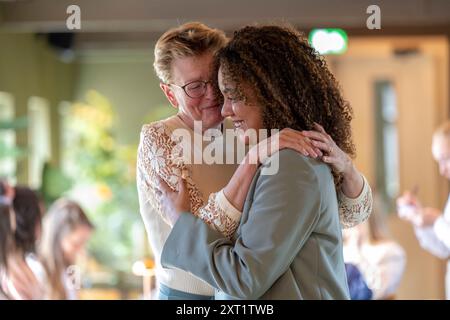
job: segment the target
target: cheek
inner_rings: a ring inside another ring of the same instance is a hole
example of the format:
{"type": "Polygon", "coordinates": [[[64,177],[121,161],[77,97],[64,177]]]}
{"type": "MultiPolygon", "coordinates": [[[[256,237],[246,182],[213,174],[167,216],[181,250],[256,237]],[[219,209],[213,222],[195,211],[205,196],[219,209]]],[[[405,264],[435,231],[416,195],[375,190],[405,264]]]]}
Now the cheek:
{"type": "Polygon", "coordinates": [[[200,104],[200,102],[196,100],[191,99],[190,101],[186,101],[185,105],[187,110],[192,114],[201,114],[201,110],[199,106],[200,104]]]}
{"type": "Polygon", "coordinates": [[[259,107],[252,107],[250,116],[251,118],[252,126],[256,129],[263,129],[263,124],[262,115],[259,107]]]}
{"type": "Polygon", "coordinates": [[[249,114],[249,106],[246,105],[241,102],[236,102],[238,103],[231,103],[231,108],[234,114],[235,115],[240,118],[244,119],[248,118],[249,114]]]}

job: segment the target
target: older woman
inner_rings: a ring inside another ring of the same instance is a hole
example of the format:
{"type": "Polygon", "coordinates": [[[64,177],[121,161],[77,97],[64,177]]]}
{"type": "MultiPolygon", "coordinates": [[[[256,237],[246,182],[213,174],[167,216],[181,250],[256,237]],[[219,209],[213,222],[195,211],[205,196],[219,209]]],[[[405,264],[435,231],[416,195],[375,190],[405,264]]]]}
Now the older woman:
{"type": "MultiPolygon", "coordinates": [[[[331,171],[327,165],[290,150],[284,150],[279,153],[279,171],[273,175],[264,175],[269,163],[276,160],[274,154],[258,168],[248,191],[240,223],[232,240],[207,227],[201,220],[190,214],[184,183],[180,183],[180,192],[172,192],[164,182],[160,182],[160,200],[165,208],[166,216],[173,228],[164,246],[161,258],[163,266],[183,269],[202,279],[219,290],[216,296],[221,298],[268,299],[345,299],[349,297],[344,266],[336,189],[340,188],[341,174],[331,171]]],[[[221,114],[230,118],[238,129],[244,142],[248,141],[246,133],[251,130],[291,128],[297,130],[311,130],[315,123],[321,123],[338,147],[351,156],[354,152],[350,131],[351,108],[343,99],[334,78],[327,68],[325,63],[298,32],[288,27],[267,26],[263,27],[246,27],[236,32],[234,37],[219,54],[219,85],[225,100],[221,114]]]]}

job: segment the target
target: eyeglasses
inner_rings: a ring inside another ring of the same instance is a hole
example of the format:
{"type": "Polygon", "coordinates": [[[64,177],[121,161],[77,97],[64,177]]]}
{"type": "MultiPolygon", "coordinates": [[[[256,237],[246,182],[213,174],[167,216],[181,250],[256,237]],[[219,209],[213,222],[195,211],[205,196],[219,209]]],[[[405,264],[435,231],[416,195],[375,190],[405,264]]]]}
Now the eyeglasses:
{"type": "Polygon", "coordinates": [[[180,88],[181,88],[189,98],[199,98],[205,95],[207,88],[207,84],[209,83],[213,88],[215,90],[217,89],[215,84],[214,82],[210,80],[206,81],[201,80],[197,80],[188,83],[182,86],[181,86],[174,84],[169,84],[180,88]]]}

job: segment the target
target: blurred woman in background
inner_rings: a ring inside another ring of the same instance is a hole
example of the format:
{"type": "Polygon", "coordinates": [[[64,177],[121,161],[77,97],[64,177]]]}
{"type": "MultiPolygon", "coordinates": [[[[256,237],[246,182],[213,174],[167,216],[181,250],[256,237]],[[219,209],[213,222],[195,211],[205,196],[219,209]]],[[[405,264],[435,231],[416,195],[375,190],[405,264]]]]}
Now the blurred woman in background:
{"type": "Polygon", "coordinates": [[[381,210],[381,205],[380,200],[375,197],[373,211],[367,221],[351,229],[344,230],[344,258],[345,262],[355,265],[361,272],[369,288],[372,292],[372,299],[393,299],[400,284],[406,265],[406,255],[404,250],[399,244],[389,237],[385,219],[384,211],[381,210]]]}
{"type": "Polygon", "coordinates": [[[40,235],[42,212],[38,196],[34,191],[26,187],[18,187],[14,188],[10,186],[5,182],[0,182],[0,294],[1,298],[19,300],[42,299],[45,297],[44,283],[40,281],[39,273],[42,273],[43,268],[34,254],[36,242],[40,235]]]}
{"type": "Polygon", "coordinates": [[[43,234],[39,252],[47,274],[48,280],[48,298],[53,299],[66,299],[71,300],[78,299],[77,291],[79,288],[80,275],[75,265],[78,256],[83,253],[86,245],[93,231],[94,227],[80,206],[71,200],[61,199],[55,202],[50,208],[44,219],[43,226],[43,234]]]}

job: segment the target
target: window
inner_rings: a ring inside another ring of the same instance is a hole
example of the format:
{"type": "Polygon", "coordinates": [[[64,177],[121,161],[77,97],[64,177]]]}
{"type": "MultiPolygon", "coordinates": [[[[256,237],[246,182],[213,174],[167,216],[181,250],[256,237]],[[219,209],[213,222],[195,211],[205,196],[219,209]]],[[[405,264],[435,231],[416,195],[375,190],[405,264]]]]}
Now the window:
{"type": "Polygon", "coordinates": [[[398,149],[397,116],[398,118],[397,107],[397,102],[395,89],[393,85],[390,81],[378,81],[375,83],[376,103],[376,113],[375,117],[376,121],[376,190],[382,198],[386,206],[390,211],[394,209],[395,198],[397,197],[399,189],[399,172],[398,168],[399,164],[398,149]]]}
{"type": "Polygon", "coordinates": [[[16,177],[15,178],[16,166],[16,158],[19,154],[19,151],[16,147],[16,136],[13,123],[15,115],[14,108],[14,100],[11,94],[4,92],[0,92],[0,177],[7,177],[11,183],[15,183],[16,177]]]}
{"type": "Polygon", "coordinates": [[[42,181],[42,172],[43,166],[46,161],[50,160],[51,156],[50,124],[49,107],[48,101],[46,99],[38,97],[30,97],[28,105],[29,131],[28,129],[29,155],[29,185],[33,188],[40,188],[42,181]]]}

